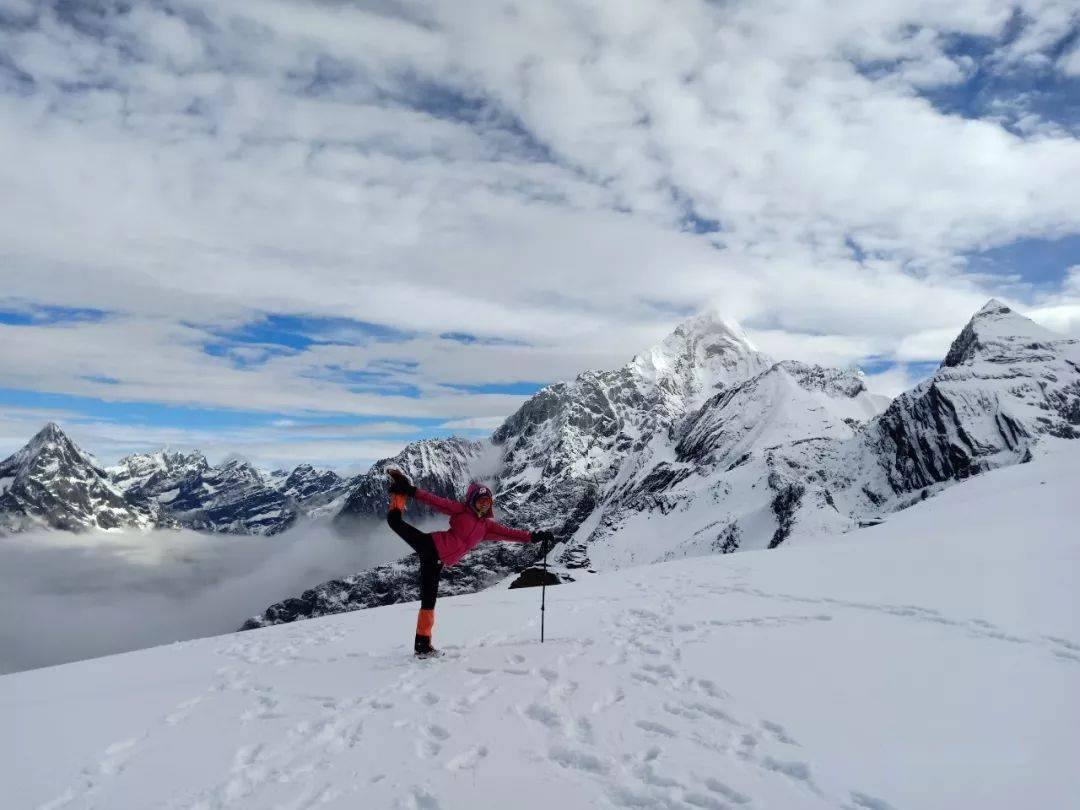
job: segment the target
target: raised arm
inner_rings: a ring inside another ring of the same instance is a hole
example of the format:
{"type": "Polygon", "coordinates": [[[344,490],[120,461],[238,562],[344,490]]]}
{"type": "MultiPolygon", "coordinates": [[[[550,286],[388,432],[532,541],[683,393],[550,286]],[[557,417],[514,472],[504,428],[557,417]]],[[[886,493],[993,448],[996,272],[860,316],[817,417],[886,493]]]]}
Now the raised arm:
{"type": "Polygon", "coordinates": [[[512,528],[499,523],[489,518],[486,522],[486,529],[485,540],[503,540],[513,542],[528,543],[532,541],[532,535],[530,532],[512,528]]]}
{"type": "Polygon", "coordinates": [[[416,500],[429,506],[437,511],[450,516],[463,512],[467,507],[463,504],[453,500],[442,498],[427,491],[417,488],[415,492],[415,496],[416,500]]]}

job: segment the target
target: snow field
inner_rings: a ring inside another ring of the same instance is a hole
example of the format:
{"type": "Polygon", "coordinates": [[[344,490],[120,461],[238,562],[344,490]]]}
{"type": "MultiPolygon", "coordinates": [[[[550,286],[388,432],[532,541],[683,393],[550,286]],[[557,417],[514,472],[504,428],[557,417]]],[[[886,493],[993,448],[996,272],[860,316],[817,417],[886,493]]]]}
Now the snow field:
{"type": "Polygon", "coordinates": [[[440,601],[435,636],[446,656],[418,663],[409,652],[416,605],[397,605],[0,677],[0,716],[9,732],[0,744],[0,782],[5,785],[5,808],[476,808],[848,808],[1067,807],[1076,801],[1075,753],[1080,747],[1080,622],[1075,585],[1080,569],[1080,548],[1075,540],[1080,459],[1072,449],[968,481],[878,525],[827,543],[640,567],[548,589],[547,643],[539,646],[539,591],[490,591],[440,601]]]}

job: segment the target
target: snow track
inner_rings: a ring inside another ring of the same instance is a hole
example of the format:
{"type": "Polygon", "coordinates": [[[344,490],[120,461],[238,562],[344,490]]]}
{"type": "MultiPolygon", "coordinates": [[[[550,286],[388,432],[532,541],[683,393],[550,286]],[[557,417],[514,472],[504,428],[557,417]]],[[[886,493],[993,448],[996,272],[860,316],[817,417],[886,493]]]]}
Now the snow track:
{"type": "Polygon", "coordinates": [[[1075,593],[1080,554],[1069,532],[1080,514],[1066,494],[1080,489],[1080,467],[1073,452],[970,480],[877,526],[837,542],[765,553],[687,560],[632,569],[548,590],[548,644],[538,645],[538,592],[527,590],[485,592],[440,601],[436,639],[446,651],[442,658],[415,662],[408,651],[416,605],[397,605],[0,677],[0,716],[13,731],[0,745],[0,776],[11,808],[460,808],[835,808],[860,809],[1067,807],[1075,798],[1074,753],[1080,745],[1080,622],[1075,593]]]}

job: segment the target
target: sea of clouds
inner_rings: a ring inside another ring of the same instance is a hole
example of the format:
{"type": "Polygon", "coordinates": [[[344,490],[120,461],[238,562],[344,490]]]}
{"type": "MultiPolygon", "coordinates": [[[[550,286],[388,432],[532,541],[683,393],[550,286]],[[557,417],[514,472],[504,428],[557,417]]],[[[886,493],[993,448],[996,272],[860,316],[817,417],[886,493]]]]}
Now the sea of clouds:
{"type": "Polygon", "coordinates": [[[341,577],[403,556],[409,550],[381,522],[371,521],[342,536],[324,524],[304,524],[275,537],[212,535],[188,531],[66,533],[45,531],[0,537],[0,674],[18,671],[235,631],[248,617],[262,612],[268,605],[332,578],[341,577]]]}

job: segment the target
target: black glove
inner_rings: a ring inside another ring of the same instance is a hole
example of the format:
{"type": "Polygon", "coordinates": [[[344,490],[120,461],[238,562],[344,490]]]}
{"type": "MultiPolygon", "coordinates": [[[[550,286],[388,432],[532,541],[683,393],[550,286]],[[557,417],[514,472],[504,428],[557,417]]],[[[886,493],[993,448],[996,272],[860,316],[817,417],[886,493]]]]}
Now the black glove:
{"type": "Polygon", "coordinates": [[[531,542],[536,543],[540,543],[544,547],[552,547],[555,543],[555,539],[553,535],[550,531],[543,530],[541,531],[532,533],[531,542]]]}
{"type": "Polygon", "coordinates": [[[394,469],[388,469],[387,473],[391,480],[389,491],[394,494],[402,494],[411,497],[415,496],[416,491],[416,487],[411,484],[406,476],[398,470],[394,469]]]}

